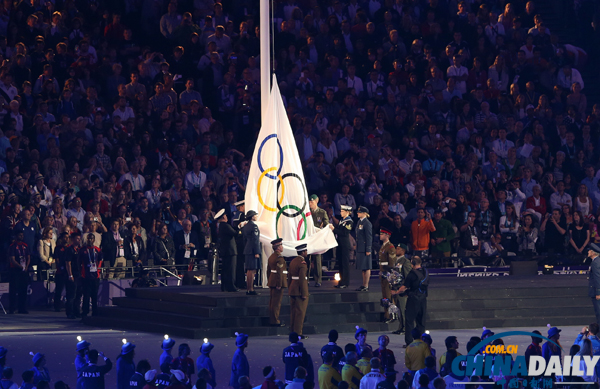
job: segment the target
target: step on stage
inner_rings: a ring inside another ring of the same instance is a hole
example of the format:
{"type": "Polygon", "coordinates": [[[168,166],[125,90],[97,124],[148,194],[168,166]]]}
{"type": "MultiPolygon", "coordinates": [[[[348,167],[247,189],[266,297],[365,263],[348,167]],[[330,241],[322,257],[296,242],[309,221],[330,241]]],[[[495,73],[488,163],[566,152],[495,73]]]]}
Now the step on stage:
{"type": "MultiPolygon", "coordinates": [[[[595,321],[593,307],[587,295],[587,275],[540,275],[532,276],[481,277],[461,278],[436,277],[431,279],[428,302],[427,329],[455,329],[519,327],[545,327],[548,323],[554,326],[581,325],[595,321]]],[[[237,330],[253,336],[286,335],[290,332],[287,327],[269,327],[268,322],[269,289],[256,289],[260,296],[246,296],[243,290],[237,293],[220,292],[220,286],[184,286],[126,290],[126,297],[114,298],[112,307],[99,308],[99,316],[86,318],[86,324],[106,328],[170,334],[187,338],[217,338],[232,337],[237,330]]],[[[328,333],[334,327],[340,332],[354,332],[356,324],[374,332],[391,332],[398,329],[398,323],[383,324],[383,309],[380,305],[381,294],[379,281],[372,278],[369,292],[356,292],[358,278],[354,277],[352,288],[340,290],[333,287],[334,282],[324,282],[321,288],[311,287],[304,334],[328,333]]],[[[281,322],[289,323],[289,298],[284,294],[281,310],[281,322]]]]}

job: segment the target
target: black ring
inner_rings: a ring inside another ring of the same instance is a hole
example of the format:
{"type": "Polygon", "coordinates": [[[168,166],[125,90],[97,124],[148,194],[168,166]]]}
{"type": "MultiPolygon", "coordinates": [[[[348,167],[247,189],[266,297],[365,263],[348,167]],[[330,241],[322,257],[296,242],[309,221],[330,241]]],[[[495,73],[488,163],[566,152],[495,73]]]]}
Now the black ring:
{"type": "MultiPolygon", "coordinates": [[[[280,190],[281,183],[285,178],[289,177],[293,177],[297,178],[300,182],[303,188],[303,194],[306,190],[304,184],[300,176],[294,173],[287,173],[282,176],[282,180],[281,181],[277,180],[277,200],[276,198],[277,203],[277,207],[280,211],[282,208],[280,202],[279,204],[278,196],[279,188],[280,190]]],[[[285,216],[291,218],[297,217],[303,213],[305,208],[306,208],[307,202],[306,197],[305,197],[303,206],[300,210],[293,214],[289,214],[284,211],[280,213],[285,216]]]]}

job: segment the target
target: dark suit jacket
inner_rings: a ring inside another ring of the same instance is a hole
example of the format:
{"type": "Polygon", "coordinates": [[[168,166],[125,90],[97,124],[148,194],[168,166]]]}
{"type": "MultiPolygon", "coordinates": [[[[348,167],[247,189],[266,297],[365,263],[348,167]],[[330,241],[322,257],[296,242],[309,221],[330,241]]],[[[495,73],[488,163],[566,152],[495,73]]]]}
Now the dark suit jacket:
{"type": "MultiPolygon", "coordinates": [[[[138,249],[138,256],[137,260],[141,260],[143,264],[147,264],[147,255],[146,248],[141,237],[137,236],[136,237],[128,236],[124,241],[124,246],[125,258],[128,260],[134,260],[133,239],[136,241],[138,249]]],[[[132,264],[135,266],[135,263],[132,264]]]]}
{"type": "Polygon", "coordinates": [[[236,236],[240,235],[240,232],[227,223],[219,223],[218,230],[218,234],[219,252],[222,257],[227,256],[235,256],[238,254],[237,251],[236,236]]]}
{"type": "Polygon", "coordinates": [[[110,266],[114,266],[117,256],[117,243],[114,238],[112,231],[109,230],[102,235],[102,239],[101,248],[103,256],[105,262],[110,263],[110,266]]]}
{"type": "Polygon", "coordinates": [[[357,252],[362,253],[371,252],[373,239],[372,234],[372,223],[366,218],[362,220],[359,219],[355,230],[356,232],[356,236],[357,252]]]}
{"type": "MultiPolygon", "coordinates": [[[[175,260],[176,264],[185,264],[189,262],[188,258],[184,258],[186,250],[181,246],[185,246],[185,239],[183,231],[177,231],[174,236],[175,256],[175,260]]],[[[190,233],[189,243],[194,244],[195,248],[190,251],[190,256],[194,258],[194,254],[193,250],[199,250],[204,246],[200,244],[200,240],[197,233],[192,230],[190,233]]]]}
{"type": "Polygon", "coordinates": [[[261,254],[260,245],[260,234],[259,230],[257,226],[254,222],[250,221],[243,227],[242,232],[244,239],[245,245],[243,253],[247,255],[252,255],[261,254]]]}
{"type": "Polygon", "coordinates": [[[597,257],[592,260],[591,265],[589,280],[589,285],[588,296],[593,298],[598,295],[600,295],[600,257],[597,257]]]}

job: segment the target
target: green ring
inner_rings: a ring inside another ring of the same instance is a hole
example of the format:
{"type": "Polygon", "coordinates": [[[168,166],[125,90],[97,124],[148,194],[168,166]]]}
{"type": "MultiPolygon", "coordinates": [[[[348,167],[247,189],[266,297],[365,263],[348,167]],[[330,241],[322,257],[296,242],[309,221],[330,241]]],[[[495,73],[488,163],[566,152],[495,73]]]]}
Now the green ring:
{"type": "MultiPolygon", "coordinates": [[[[278,231],[277,228],[279,219],[281,215],[284,211],[288,209],[292,209],[298,212],[302,212],[300,208],[294,205],[284,205],[278,212],[276,216],[276,236],[278,240],[281,237],[278,235],[278,231]]],[[[301,240],[305,239],[307,232],[307,224],[306,217],[304,213],[301,213],[302,218],[304,222],[305,228],[304,232],[302,236],[301,240]]]]}

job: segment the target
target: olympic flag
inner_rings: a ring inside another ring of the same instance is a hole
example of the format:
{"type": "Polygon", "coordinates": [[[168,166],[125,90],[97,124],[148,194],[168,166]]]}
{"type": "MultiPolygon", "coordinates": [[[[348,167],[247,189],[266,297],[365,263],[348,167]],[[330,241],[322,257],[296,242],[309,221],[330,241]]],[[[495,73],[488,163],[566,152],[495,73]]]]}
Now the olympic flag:
{"type": "MultiPolygon", "coordinates": [[[[296,256],[295,247],[301,242],[307,244],[309,254],[322,253],[337,245],[333,232],[328,228],[319,229],[315,227],[311,215],[301,161],[275,76],[273,76],[273,85],[269,98],[266,113],[262,118],[262,125],[252,159],[245,195],[246,212],[253,210],[259,214],[257,224],[261,233],[260,239],[267,256],[272,252],[270,242],[278,238],[283,238],[284,256],[296,256]]],[[[263,254],[263,270],[267,259],[263,254]]]]}

